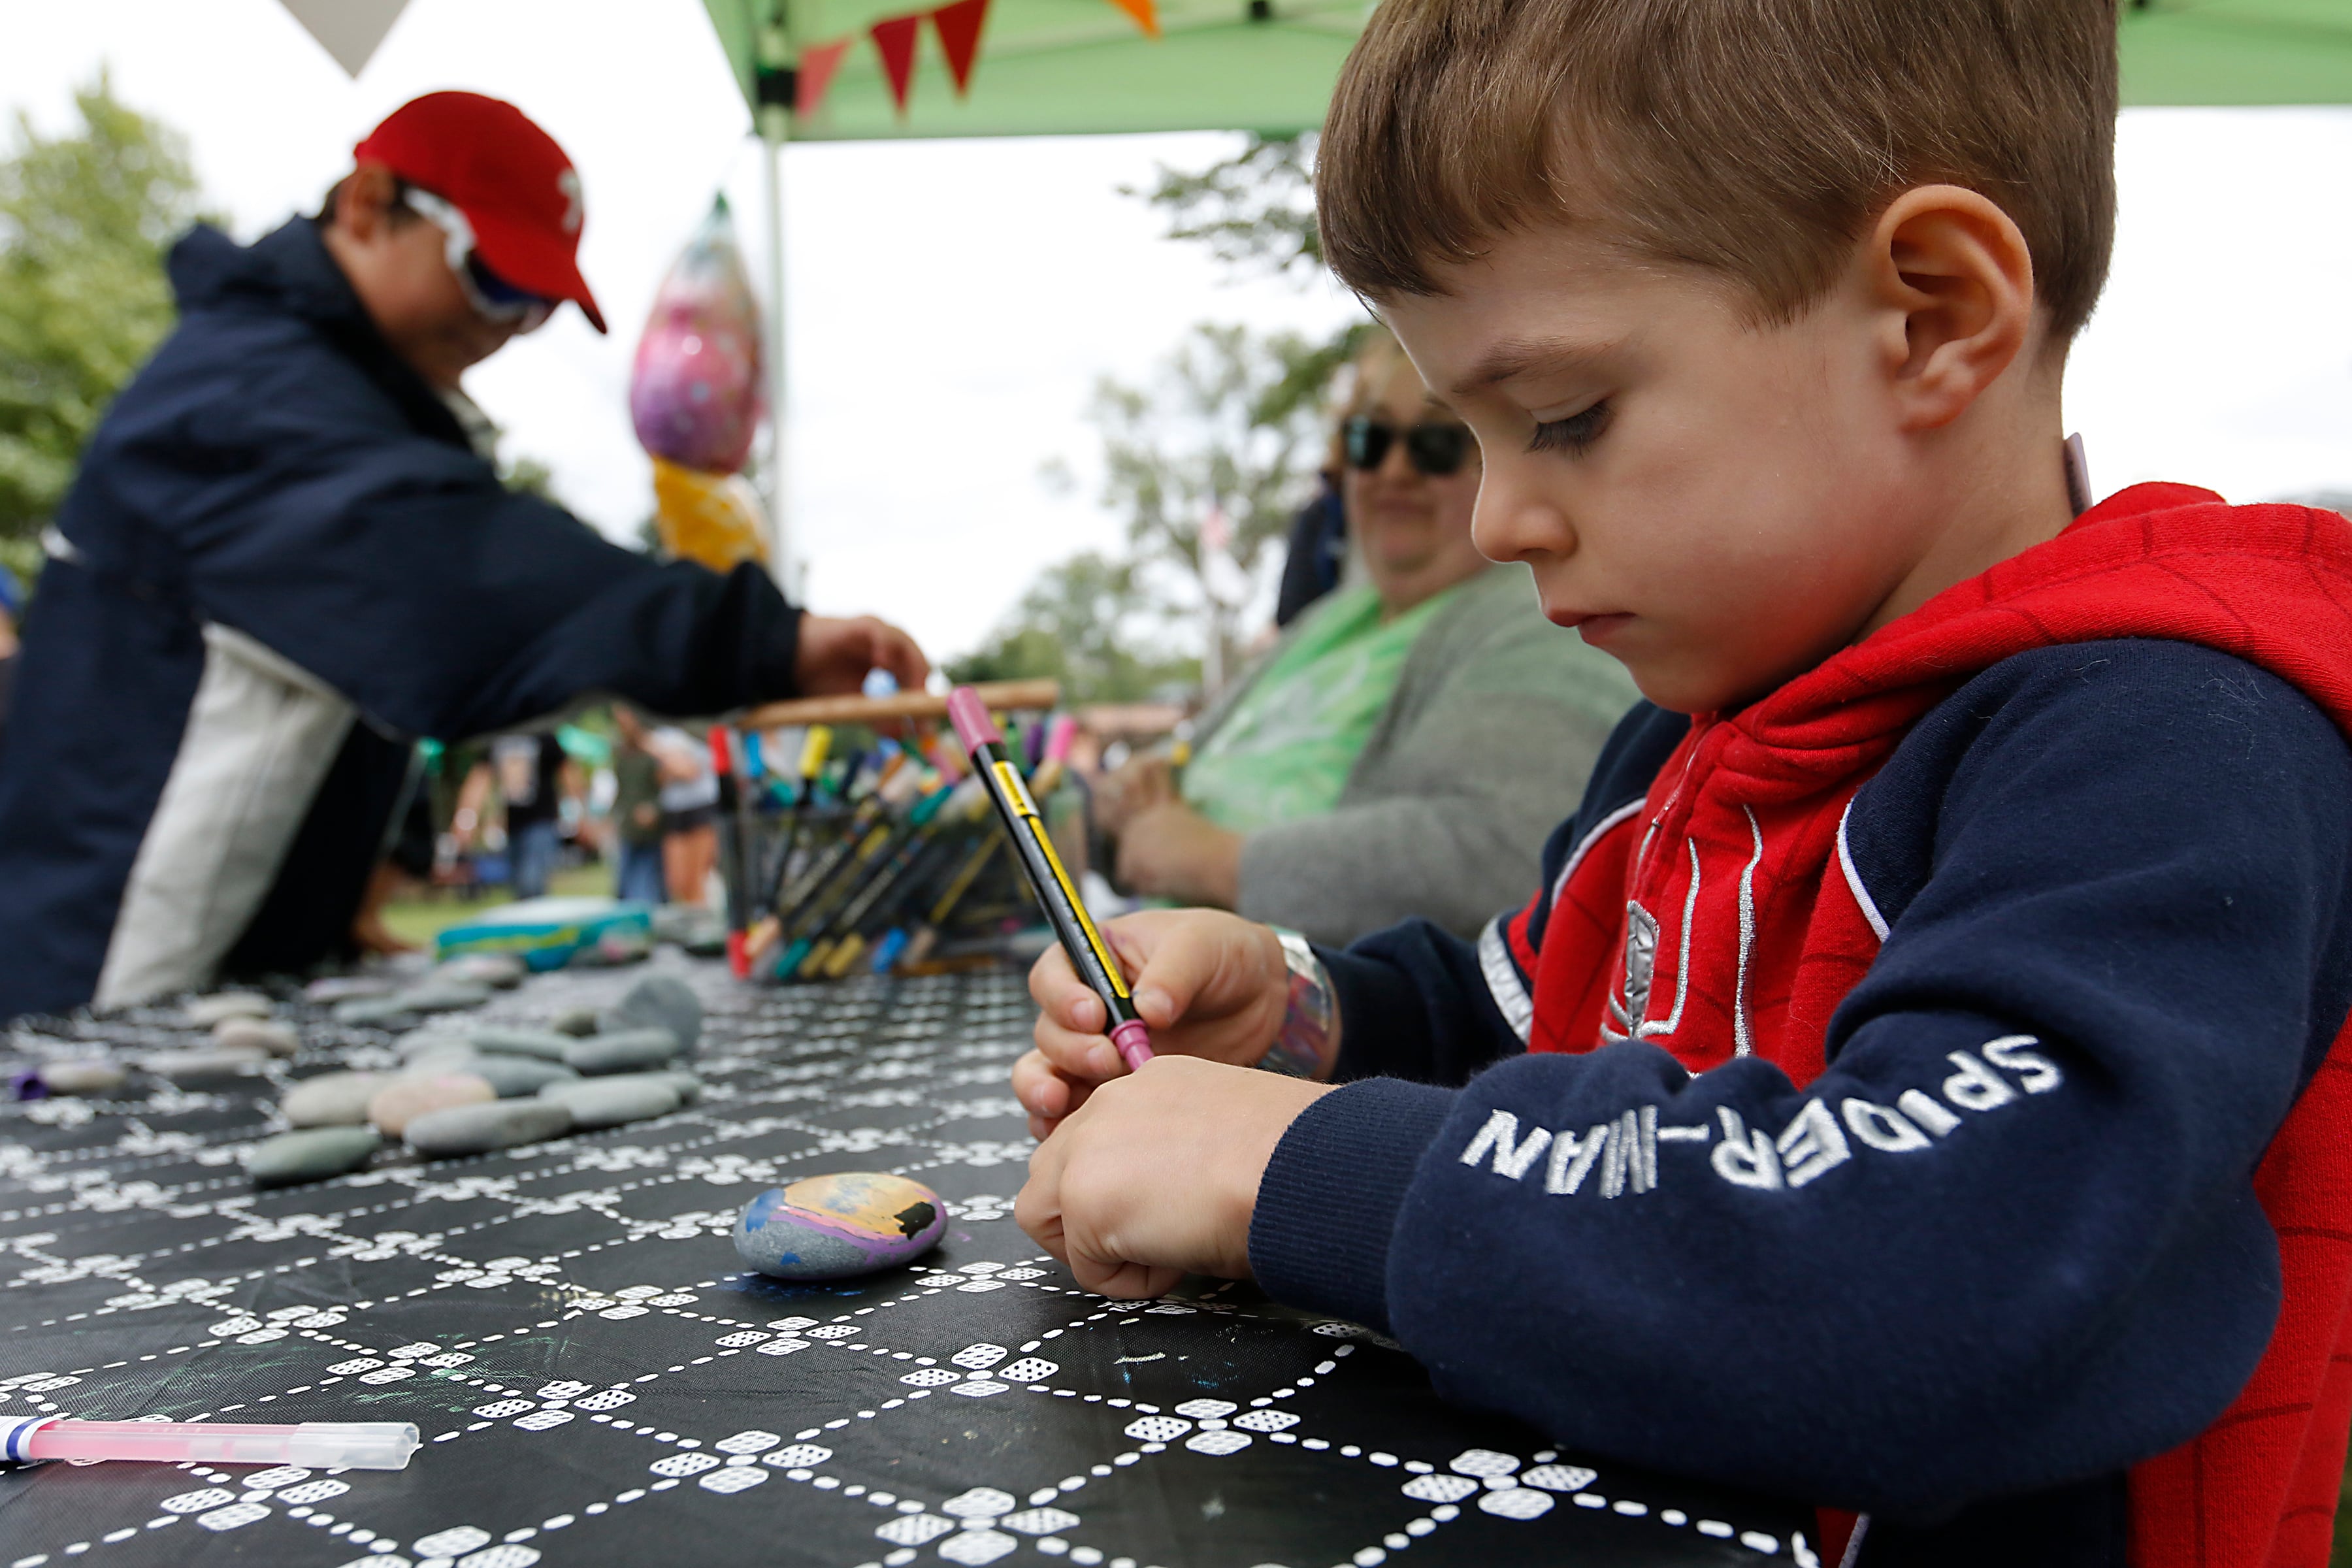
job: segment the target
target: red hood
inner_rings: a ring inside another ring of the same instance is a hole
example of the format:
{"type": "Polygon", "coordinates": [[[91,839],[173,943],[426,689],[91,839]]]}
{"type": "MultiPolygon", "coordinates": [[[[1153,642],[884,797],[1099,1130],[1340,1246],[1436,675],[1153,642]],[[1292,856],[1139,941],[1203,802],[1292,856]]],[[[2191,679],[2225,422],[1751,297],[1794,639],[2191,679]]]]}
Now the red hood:
{"type": "Polygon", "coordinates": [[[2123,637],[2164,638],[2206,645],[2253,663],[2301,689],[2352,737],[2352,523],[2335,512],[2286,503],[2233,507],[2201,488],[2152,482],[2126,489],[2081,516],[2060,535],[1949,589],[1739,714],[1720,766],[1745,780],[1738,794],[1759,804],[1806,795],[1833,781],[1876,766],[1921,715],[1972,676],[2018,653],[2057,644],[2123,637]]]}

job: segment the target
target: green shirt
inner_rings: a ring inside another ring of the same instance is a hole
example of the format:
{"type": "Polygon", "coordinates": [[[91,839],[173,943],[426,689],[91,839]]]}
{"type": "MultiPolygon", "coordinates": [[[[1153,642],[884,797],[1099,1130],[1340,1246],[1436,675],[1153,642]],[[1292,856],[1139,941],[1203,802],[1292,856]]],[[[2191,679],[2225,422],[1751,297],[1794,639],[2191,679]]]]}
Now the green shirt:
{"type": "Polygon", "coordinates": [[[1404,662],[1420,633],[1458,584],[1384,622],[1380,596],[1369,586],[1337,591],[1315,608],[1193,756],[1183,773],[1181,793],[1189,804],[1219,826],[1243,834],[1328,813],[1336,806],[1351,771],[1395,690],[1404,662]]]}

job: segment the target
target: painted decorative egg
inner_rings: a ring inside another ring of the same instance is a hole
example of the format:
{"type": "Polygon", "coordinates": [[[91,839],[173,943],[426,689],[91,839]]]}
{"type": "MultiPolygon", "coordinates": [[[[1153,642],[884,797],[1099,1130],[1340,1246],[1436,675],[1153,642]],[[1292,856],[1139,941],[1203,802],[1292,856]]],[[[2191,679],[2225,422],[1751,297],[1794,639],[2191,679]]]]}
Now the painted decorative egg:
{"type": "Polygon", "coordinates": [[[936,1192],[919,1182],[886,1173],[849,1173],[809,1178],[761,1193],[745,1205],[731,1233],[734,1246],[744,1262],[763,1274],[784,1279],[814,1281],[856,1277],[908,1262],[935,1246],[944,1228],[948,1211],[936,1192]]]}

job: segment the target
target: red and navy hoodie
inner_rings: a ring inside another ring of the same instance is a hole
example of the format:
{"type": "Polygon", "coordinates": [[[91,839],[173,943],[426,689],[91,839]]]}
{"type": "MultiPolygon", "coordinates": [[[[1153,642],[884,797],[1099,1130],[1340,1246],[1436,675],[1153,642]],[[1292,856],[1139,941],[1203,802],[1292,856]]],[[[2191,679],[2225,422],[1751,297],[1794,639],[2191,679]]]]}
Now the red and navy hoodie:
{"type": "Polygon", "coordinates": [[[1571,1447],[1818,1504],[1828,1562],[2225,1568],[2326,1563],[2352,1395],[2352,524],[2295,506],[2228,507],[2204,490],[2151,485],[2123,491],[2050,541],[1957,586],[1740,711],[1689,717],[1638,708],[1613,736],[1580,808],[1547,848],[1543,892],[1470,943],[1412,921],[1326,955],[1340,997],[1344,1085],[1297,1121],[1265,1174],[1250,1239],[1255,1271],[1276,1298],[1385,1328],[1427,1365],[1443,1394],[1525,1418],[1571,1447]]]}

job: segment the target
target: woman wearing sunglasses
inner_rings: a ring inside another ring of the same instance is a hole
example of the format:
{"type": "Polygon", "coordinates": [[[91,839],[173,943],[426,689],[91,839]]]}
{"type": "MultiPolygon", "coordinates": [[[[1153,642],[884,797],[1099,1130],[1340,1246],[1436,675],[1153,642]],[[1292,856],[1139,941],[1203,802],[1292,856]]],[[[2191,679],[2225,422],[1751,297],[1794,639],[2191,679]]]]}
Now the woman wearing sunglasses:
{"type": "Polygon", "coordinates": [[[1636,695],[1619,664],[1545,620],[1524,566],[1491,564],[1477,553],[1470,531],[1481,466],[1471,433],[1433,399],[1391,338],[1377,332],[1359,358],[1334,444],[1350,552],[1343,585],[1302,612],[1276,647],[1205,715],[1181,777],[1163,760],[1130,763],[1097,792],[1097,820],[1117,838],[1117,878],[1131,893],[1232,909],[1335,945],[1417,913],[1469,935],[1491,912],[1532,892],[1541,843],[1555,821],[1559,791],[1579,791],[1611,729],[1636,695]]]}

